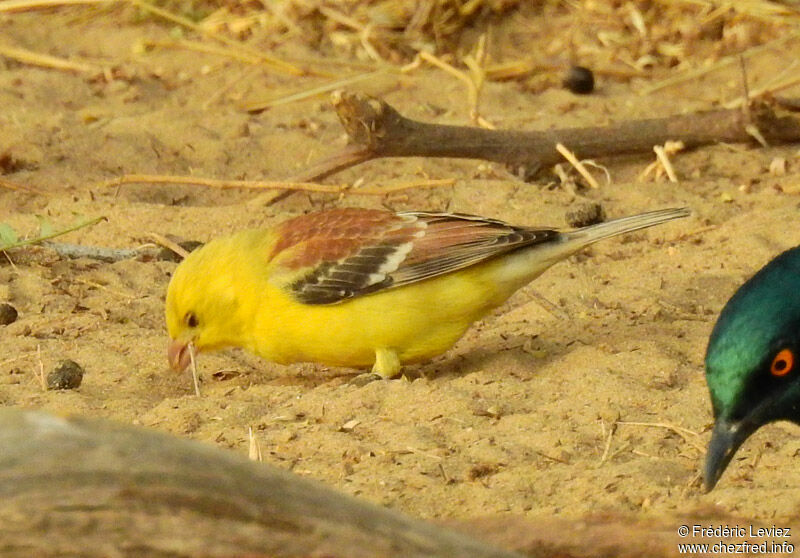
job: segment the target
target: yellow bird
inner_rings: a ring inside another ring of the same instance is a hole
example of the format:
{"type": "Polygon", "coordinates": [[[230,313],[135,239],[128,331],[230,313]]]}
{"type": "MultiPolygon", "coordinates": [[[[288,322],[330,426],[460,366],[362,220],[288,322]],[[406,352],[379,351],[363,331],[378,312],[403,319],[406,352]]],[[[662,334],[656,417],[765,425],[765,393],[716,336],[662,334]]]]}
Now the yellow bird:
{"type": "Polygon", "coordinates": [[[564,232],[548,228],[514,226],[501,221],[460,214],[343,208],[299,216],[269,229],[244,231],[212,241],[190,254],[176,269],[166,293],[166,322],[171,341],[167,352],[173,370],[183,371],[191,361],[190,352],[240,347],[270,361],[283,364],[312,361],[328,365],[358,368],[371,366],[373,372],[387,379],[398,375],[402,364],[423,361],[447,351],[465,332],[469,326],[558,261],[601,239],[645,228],[689,215],[688,208],[654,211],[564,232]]]}

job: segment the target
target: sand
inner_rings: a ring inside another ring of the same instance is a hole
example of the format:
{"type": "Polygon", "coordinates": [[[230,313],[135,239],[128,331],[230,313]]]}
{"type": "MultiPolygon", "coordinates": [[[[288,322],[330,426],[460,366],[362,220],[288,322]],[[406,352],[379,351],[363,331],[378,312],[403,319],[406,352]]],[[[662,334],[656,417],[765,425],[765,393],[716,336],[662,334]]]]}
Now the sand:
{"type": "MultiPolygon", "coordinates": [[[[454,186],[409,190],[382,197],[299,193],[272,204],[273,192],[152,184],[105,187],[100,183],[128,173],[186,175],[224,179],[281,179],[344,146],[345,136],[324,95],[251,114],[238,108],[241,102],[308,88],[325,80],[279,75],[217,55],[182,49],[137,49],[144,39],[169,41],[175,30],[151,18],[136,22],[126,11],[86,12],[80,9],[0,15],[0,36],[32,50],[113,67],[111,82],[91,72],[64,72],[0,59],[0,153],[6,153],[0,177],[36,189],[36,193],[0,187],[0,220],[26,236],[36,233],[40,216],[57,227],[103,215],[106,221],[60,238],[67,243],[130,249],[151,242],[150,233],[203,241],[247,227],[267,226],[308,211],[345,206],[465,212],[531,225],[566,226],[565,214],[584,203],[600,202],[609,218],[665,207],[690,206],[692,217],[598,244],[555,266],[493,314],[477,324],[444,356],[407,368],[409,379],[350,385],[357,371],[306,364],[280,366],[233,349],[199,357],[203,396],[195,397],[190,376],[168,371],[163,305],[174,262],[129,260],[109,264],[86,258],[67,260],[43,246],[12,250],[0,258],[0,299],[17,307],[19,320],[0,329],[0,404],[108,418],[210,443],[246,455],[251,427],[267,462],[365,499],[424,518],[468,518],[496,514],[572,518],[603,511],[646,517],[689,514],[705,510],[779,522],[797,514],[800,483],[798,427],[781,423],[762,428],[739,452],[715,491],[703,495],[699,475],[712,419],[702,365],[706,342],[720,308],[746,278],[784,249],[800,244],[798,146],[715,145],[672,157],[680,182],[638,180],[652,155],[605,161],[611,183],[596,169],[600,189],[563,187],[552,174],[531,184],[520,181],[500,166],[479,161],[403,159],[374,161],[335,175],[327,183],[391,184],[423,178],[454,178],[454,186]],[[75,391],[42,391],[37,375],[69,357],[85,367],[84,383],[75,391]],[[786,174],[769,170],[776,158],[786,159],[786,174]]],[[[740,94],[740,73],[736,66],[647,95],[636,92],[669,72],[629,81],[599,75],[597,93],[579,97],[556,86],[534,91],[512,82],[488,82],[481,95],[480,114],[497,127],[517,129],[599,125],[614,121],[704,110],[740,94]]],[[[442,123],[469,123],[464,83],[425,65],[414,71],[354,85],[354,89],[381,96],[409,117],[442,123]]],[[[800,53],[800,40],[748,60],[749,80],[761,84],[800,53]]],[[[309,48],[301,41],[281,45],[276,54],[304,56],[309,48]]],[[[545,40],[531,35],[526,48],[545,40]]]]}

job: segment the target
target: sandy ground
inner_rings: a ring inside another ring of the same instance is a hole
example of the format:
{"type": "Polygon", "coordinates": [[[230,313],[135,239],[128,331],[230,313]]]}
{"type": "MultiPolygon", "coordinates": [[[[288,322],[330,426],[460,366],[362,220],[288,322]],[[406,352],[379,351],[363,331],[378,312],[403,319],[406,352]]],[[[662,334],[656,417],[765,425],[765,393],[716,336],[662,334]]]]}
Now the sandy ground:
{"type": "MultiPolygon", "coordinates": [[[[175,32],[154,19],[136,21],[126,12],[86,13],[79,10],[0,16],[0,35],[10,43],[65,58],[77,57],[113,68],[114,79],[34,67],[0,59],[0,152],[5,154],[1,177],[37,189],[39,194],[0,188],[0,219],[25,235],[36,233],[38,215],[59,226],[83,217],[105,216],[107,221],[64,237],[66,242],[123,248],[146,244],[149,232],[203,241],[246,227],[268,225],[307,211],[340,206],[448,210],[485,215],[516,223],[565,226],[565,213],[586,201],[600,202],[611,217],[671,206],[691,206],[692,218],[605,242],[554,267],[495,314],[475,325],[451,351],[431,362],[408,368],[413,379],[350,386],[354,371],[312,365],[278,366],[235,350],[201,357],[202,397],[194,397],[190,377],[167,370],[163,298],[174,262],[129,260],[111,264],[87,259],[63,260],[46,248],[17,249],[0,258],[0,297],[18,308],[19,320],[0,329],[0,404],[103,417],[145,426],[247,453],[248,427],[253,429],[267,462],[322,481],[345,492],[422,517],[463,518],[502,513],[572,517],[597,511],[676,516],[713,508],[740,516],[779,521],[797,515],[800,485],[798,428],[787,423],[767,426],[745,445],[714,492],[702,495],[698,475],[712,420],[703,371],[703,352],[717,313],[742,281],[779,252],[799,243],[800,162],[797,145],[766,148],[718,145],[674,157],[680,183],[637,181],[650,156],[606,162],[613,181],[597,190],[579,189],[576,195],[552,182],[522,183],[497,166],[478,161],[384,160],[359,166],[333,177],[332,182],[392,183],[424,177],[457,179],[453,187],[407,191],[380,198],[299,193],[272,205],[273,193],[148,184],[106,188],[98,184],[126,173],[151,173],[237,179],[282,178],[346,143],[342,130],[324,96],[251,114],[237,108],[241,101],[308,88],[325,80],[282,76],[213,54],[177,49],[137,50],[143,39],[168,40],[175,32]],[[76,391],[43,392],[36,377],[67,357],[86,367],[84,382],[76,391]],[[769,172],[770,163],[780,156],[788,162],[785,176],[769,172]]],[[[482,116],[499,127],[518,129],[586,125],[705,109],[739,94],[739,69],[733,67],[647,96],[636,94],[648,80],[622,81],[600,76],[597,94],[580,98],[555,86],[534,92],[513,82],[486,84],[481,103],[482,116]]],[[[422,69],[353,87],[383,97],[408,116],[443,123],[468,123],[464,84],[434,68],[422,69]]],[[[748,60],[749,79],[761,83],[800,54],[800,40],[748,60]]],[[[275,47],[278,54],[306,54],[305,45],[275,47]]]]}

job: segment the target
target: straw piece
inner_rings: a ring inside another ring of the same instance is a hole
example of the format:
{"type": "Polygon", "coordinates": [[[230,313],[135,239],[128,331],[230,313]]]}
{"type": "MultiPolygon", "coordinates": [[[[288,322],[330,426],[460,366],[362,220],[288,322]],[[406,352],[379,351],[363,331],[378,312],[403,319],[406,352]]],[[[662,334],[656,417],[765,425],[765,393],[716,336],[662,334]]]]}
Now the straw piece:
{"type": "Polygon", "coordinates": [[[133,183],[163,183],[187,185],[198,185],[226,189],[236,188],[251,189],[280,189],[290,191],[307,191],[320,193],[341,194],[354,194],[379,196],[406,189],[448,186],[455,184],[455,179],[430,179],[407,182],[385,186],[355,188],[348,184],[331,185],[303,182],[271,181],[220,180],[189,176],[148,175],[125,175],[100,184],[101,187],[110,187],[133,183]]]}
{"type": "Polygon", "coordinates": [[[652,148],[665,171],[670,181],[670,182],[677,183],[678,179],[674,169],[665,150],[663,146],[657,145],[652,148]]]}
{"type": "Polygon", "coordinates": [[[0,13],[18,12],[53,7],[88,4],[97,4],[110,3],[117,0],[5,0],[0,3],[0,13]]]}
{"type": "Polygon", "coordinates": [[[273,97],[244,102],[240,106],[241,109],[251,112],[261,111],[271,107],[282,105],[304,100],[322,94],[327,93],[358,82],[374,79],[380,76],[387,76],[392,75],[385,68],[380,70],[365,72],[328,82],[319,86],[314,87],[295,93],[278,97],[273,97]]]}
{"type": "Polygon", "coordinates": [[[741,59],[749,58],[767,50],[775,49],[792,40],[800,37],[800,29],[796,29],[782,37],[755,47],[751,48],[743,53],[728,56],[720,60],[715,64],[707,67],[703,67],[688,71],[664,80],[640,91],[640,95],[648,95],[665,88],[684,82],[693,80],[710,72],[715,71],[734,63],[739,63],[741,59]]]}
{"type": "Polygon", "coordinates": [[[195,354],[195,348],[193,343],[189,343],[188,348],[190,360],[194,389],[196,397],[201,397],[198,374],[196,363],[195,354]]]}
{"type": "Polygon", "coordinates": [[[596,189],[599,188],[599,184],[578,158],[561,143],[556,143],[556,149],[586,180],[591,187],[596,189]]]}
{"type": "Polygon", "coordinates": [[[131,3],[141,9],[190,29],[196,32],[216,40],[237,51],[242,55],[243,54],[252,56],[256,58],[263,64],[276,71],[293,75],[306,75],[310,72],[276,58],[271,57],[255,49],[250,48],[234,40],[198,25],[188,19],[170,12],[141,0],[127,0],[131,3]]]}
{"type": "Polygon", "coordinates": [[[84,73],[93,73],[102,71],[102,67],[93,65],[87,63],[77,62],[54,56],[38,53],[27,49],[0,44],[0,55],[17,61],[21,63],[54,69],[84,73]]]}

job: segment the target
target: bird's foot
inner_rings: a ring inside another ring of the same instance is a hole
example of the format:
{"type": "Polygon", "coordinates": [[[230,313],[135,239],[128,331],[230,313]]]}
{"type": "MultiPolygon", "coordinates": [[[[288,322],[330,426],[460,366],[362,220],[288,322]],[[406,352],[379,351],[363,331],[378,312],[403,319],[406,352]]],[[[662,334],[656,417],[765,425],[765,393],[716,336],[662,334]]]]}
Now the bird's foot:
{"type": "Polygon", "coordinates": [[[380,374],[373,372],[366,372],[357,375],[348,382],[348,384],[354,386],[358,387],[362,387],[374,381],[379,381],[384,379],[380,374]]]}

